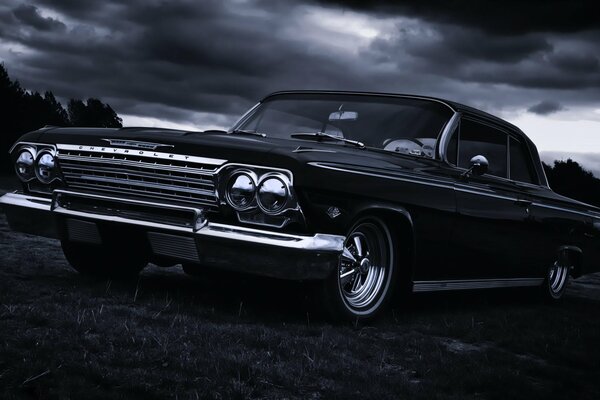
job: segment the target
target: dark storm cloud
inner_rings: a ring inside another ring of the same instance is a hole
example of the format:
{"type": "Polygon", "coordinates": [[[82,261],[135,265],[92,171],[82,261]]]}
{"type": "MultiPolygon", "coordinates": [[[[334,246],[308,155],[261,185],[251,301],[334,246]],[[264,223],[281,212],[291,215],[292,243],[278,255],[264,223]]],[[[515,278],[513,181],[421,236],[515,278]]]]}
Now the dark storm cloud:
{"type": "Polygon", "coordinates": [[[548,115],[562,110],[565,108],[561,104],[555,101],[550,101],[546,100],[538,103],[534,105],[527,109],[529,112],[540,115],[548,115]]]}
{"type": "Polygon", "coordinates": [[[559,68],[565,72],[569,72],[575,74],[592,74],[600,72],[600,58],[595,54],[583,54],[573,51],[569,52],[563,52],[556,54],[552,54],[550,57],[550,61],[559,68]]]}
{"type": "Polygon", "coordinates": [[[398,6],[381,2],[365,8],[356,2],[273,2],[262,0],[208,1],[108,0],[83,2],[78,0],[39,0],[31,4],[16,0],[7,0],[7,4],[0,5],[0,51],[9,73],[33,90],[51,90],[63,98],[95,96],[109,102],[118,112],[188,122],[198,119],[192,112],[203,113],[205,120],[229,122],[264,95],[274,90],[311,88],[408,92],[448,97],[496,112],[507,106],[524,110],[543,99],[559,98],[570,110],[573,104],[598,104],[600,100],[600,33],[595,28],[595,14],[588,13],[578,5],[571,5],[558,13],[556,3],[547,3],[537,15],[529,3],[511,7],[507,2],[502,7],[486,2],[424,2],[398,6]],[[360,36],[361,22],[376,31],[368,40],[360,36]],[[343,21],[345,26],[336,26],[331,16],[343,21]],[[343,12],[348,8],[362,10],[357,14],[343,12]],[[474,17],[483,7],[486,11],[480,19],[474,17]]]}
{"type": "MultiPolygon", "coordinates": [[[[391,44],[404,48],[406,53],[430,61],[434,60],[438,62],[440,67],[446,67],[450,64],[462,64],[477,61],[484,61],[489,63],[512,64],[532,58],[536,55],[552,52],[553,47],[547,39],[538,34],[525,35],[516,40],[512,37],[494,36],[480,31],[459,27],[447,26],[436,27],[437,38],[417,41],[407,44],[400,40],[392,40],[391,44]]],[[[383,50],[391,54],[399,54],[401,49],[397,47],[398,53],[384,47],[383,50]]]]}
{"type": "Polygon", "coordinates": [[[401,25],[390,35],[375,39],[368,50],[364,54],[378,59],[396,63],[399,68],[408,66],[412,69],[465,82],[492,84],[500,84],[533,89],[567,89],[596,88],[600,87],[600,69],[597,55],[600,50],[600,36],[595,32],[588,32],[579,35],[573,34],[560,36],[540,33],[528,33],[517,37],[494,34],[475,28],[444,24],[428,25],[429,29],[424,32],[407,29],[401,25]]]}
{"type": "Polygon", "coordinates": [[[44,6],[56,5],[53,9],[62,11],[65,20],[73,19],[67,35],[37,34],[16,23],[0,31],[3,37],[37,51],[20,59],[23,64],[18,70],[8,65],[9,71],[32,88],[49,88],[64,96],[83,97],[89,93],[109,99],[119,112],[162,117],[153,106],[151,114],[138,103],[161,104],[171,108],[228,114],[237,114],[270,91],[310,85],[314,87],[345,87],[357,74],[344,60],[331,58],[332,53],[310,49],[310,44],[292,35],[283,36],[279,33],[290,23],[271,11],[257,12],[216,1],[174,3],[141,1],[128,7],[107,2],[96,4],[89,13],[78,7],[71,9],[67,4],[44,1],[44,6]]]}
{"type": "Polygon", "coordinates": [[[39,30],[45,31],[54,30],[65,30],[65,25],[61,22],[52,18],[45,18],[40,15],[37,8],[35,6],[22,4],[17,7],[13,10],[13,14],[18,20],[39,30]]]}
{"type": "Polygon", "coordinates": [[[582,1],[562,0],[556,1],[540,0],[518,1],[511,0],[499,1],[464,0],[419,0],[415,1],[375,0],[368,1],[354,0],[318,0],[322,4],[331,4],[363,11],[369,11],[388,14],[393,13],[423,19],[431,22],[471,27],[495,34],[508,35],[518,35],[535,32],[551,32],[566,33],[600,29],[600,22],[597,11],[597,3],[593,1],[582,1]]]}

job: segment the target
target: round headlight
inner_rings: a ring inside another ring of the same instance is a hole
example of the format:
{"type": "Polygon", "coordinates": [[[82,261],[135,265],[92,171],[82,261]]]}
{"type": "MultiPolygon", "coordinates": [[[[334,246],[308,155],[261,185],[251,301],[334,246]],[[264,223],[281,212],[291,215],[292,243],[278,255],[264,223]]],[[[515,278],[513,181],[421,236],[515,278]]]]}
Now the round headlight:
{"type": "Polygon", "coordinates": [[[227,187],[227,200],[231,206],[238,210],[242,210],[248,208],[253,202],[256,192],[256,188],[255,181],[250,174],[243,172],[237,172],[229,180],[227,187]]]}
{"type": "Polygon", "coordinates": [[[19,178],[24,181],[27,181],[33,178],[35,174],[33,165],[34,163],[34,156],[30,150],[24,150],[19,153],[15,166],[16,172],[19,178]]]}
{"type": "Polygon", "coordinates": [[[42,151],[37,159],[35,171],[36,176],[41,182],[46,184],[50,183],[56,176],[56,168],[54,155],[47,151],[42,151]]]}
{"type": "Polygon", "coordinates": [[[273,214],[282,210],[286,205],[289,195],[287,186],[283,180],[277,177],[268,177],[259,184],[257,198],[259,207],[266,213],[273,214]]]}

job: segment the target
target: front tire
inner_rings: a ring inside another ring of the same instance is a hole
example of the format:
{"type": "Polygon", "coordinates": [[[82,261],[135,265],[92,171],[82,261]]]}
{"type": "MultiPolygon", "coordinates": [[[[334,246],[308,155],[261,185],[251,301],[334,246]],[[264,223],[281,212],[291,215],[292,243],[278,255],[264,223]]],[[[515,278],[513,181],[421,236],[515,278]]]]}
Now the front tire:
{"type": "Polygon", "coordinates": [[[63,252],[70,265],[76,270],[83,275],[102,277],[106,277],[114,279],[131,279],[138,275],[141,270],[147,265],[147,259],[138,253],[127,251],[123,248],[121,249],[115,246],[105,245],[100,246],[64,240],[61,243],[63,252]]]}
{"type": "Polygon", "coordinates": [[[372,319],[382,311],[391,298],[397,275],[396,258],[396,246],[397,238],[382,219],[375,217],[366,217],[358,220],[348,232],[339,266],[323,283],[322,294],[324,305],[334,319],[347,320],[351,321],[372,319]]]}

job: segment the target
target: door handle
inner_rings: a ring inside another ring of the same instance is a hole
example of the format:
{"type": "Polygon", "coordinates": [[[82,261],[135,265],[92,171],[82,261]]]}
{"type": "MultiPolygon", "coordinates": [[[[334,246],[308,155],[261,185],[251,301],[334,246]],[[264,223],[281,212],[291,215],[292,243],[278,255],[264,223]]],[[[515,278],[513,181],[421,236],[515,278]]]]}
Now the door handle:
{"type": "Polygon", "coordinates": [[[531,200],[521,199],[517,199],[515,202],[516,205],[519,206],[524,207],[528,207],[532,205],[532,201],[531,200]]]}

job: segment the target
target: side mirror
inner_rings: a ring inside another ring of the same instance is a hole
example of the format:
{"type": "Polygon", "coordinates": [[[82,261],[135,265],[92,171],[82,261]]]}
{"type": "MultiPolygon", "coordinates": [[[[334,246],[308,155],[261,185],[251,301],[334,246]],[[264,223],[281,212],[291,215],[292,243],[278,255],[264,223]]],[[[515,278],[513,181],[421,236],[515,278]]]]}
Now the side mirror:
{"type": "Polygon", "coordinates": [[[489,163],[486,157],[479,155],[475,155],[470,161],[470,167],[463,175],[467,175],[471,173],[477,176],[480,176],[487,173],[489,167],[489,163]]]}

